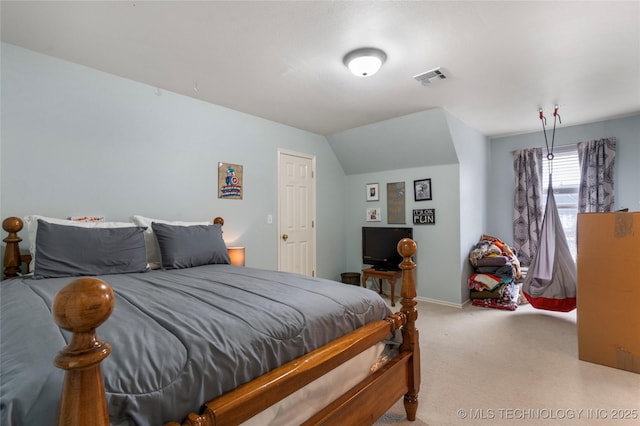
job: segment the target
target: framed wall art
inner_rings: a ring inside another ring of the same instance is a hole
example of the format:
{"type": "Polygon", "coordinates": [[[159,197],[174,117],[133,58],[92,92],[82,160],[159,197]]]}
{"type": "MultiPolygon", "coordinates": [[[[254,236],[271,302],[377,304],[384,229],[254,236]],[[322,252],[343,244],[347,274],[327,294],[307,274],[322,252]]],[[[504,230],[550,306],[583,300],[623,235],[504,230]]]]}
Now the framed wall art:
{"type": "Polygon", "coordinates": [[[243,166],[241,165],[225,163],[218,163],[218,198],[229,199],[242,199],[243,195],[243,166]]]}
{"type": "Polygon", "coordinates": [[[435,209],[413,209],[413,225],[435,225],[435,209]]]}
{"type": "Polygon", "coordinates": [[[390,224],[406,224],[405,213],[405,182],[396,182],[394,183],[387,183],[387,222],[390,224]]]}
{"type": "Polygon", "coordinates": [[[415,201],[432,200],[432,193],[431,178],[426,179],[414,180],[414,191],[415,201]]]}
{"type": "Polygon", "coordinates": [[[378,201],[379,199],[379,184],[377,183],[368,183],[370,184],[366,184],[366,200],[369,201],[378,201]]]}
{"type": "Polygon", "coordinates": [[[366,221],[369,222],[374,222],[381,221],[381,210],[378,206],[373,208],[367,208],[366,211],[366,221]]]}

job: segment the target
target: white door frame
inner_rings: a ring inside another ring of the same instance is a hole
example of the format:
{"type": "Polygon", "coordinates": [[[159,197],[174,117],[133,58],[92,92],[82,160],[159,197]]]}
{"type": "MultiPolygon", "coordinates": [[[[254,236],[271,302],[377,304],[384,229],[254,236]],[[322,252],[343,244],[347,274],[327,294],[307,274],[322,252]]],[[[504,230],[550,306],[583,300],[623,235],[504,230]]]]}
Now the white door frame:
{"type": "Polygon", "coordinates": [[[282,270],[282,245],[280,242],[282,235],[281,222],[284,212],[281,211],[281,200],[282,194],[280,193],[281,185],[280,171],[282,166],[281,161],[282,155],[294,156],[304,158],[311,161],[312,173],[311,201],[312,219],[312,241],[310,253],[312,268],[312,275],[316,276],[317,267],[316,262],[317,241],[316,234],[316,181],[315,177],[316,169],[316,156],[309,154],[283,149],[277,149],[277,156],[277,236],[276,245],[277,243],[278,266],[278,270],[282,270]]]}

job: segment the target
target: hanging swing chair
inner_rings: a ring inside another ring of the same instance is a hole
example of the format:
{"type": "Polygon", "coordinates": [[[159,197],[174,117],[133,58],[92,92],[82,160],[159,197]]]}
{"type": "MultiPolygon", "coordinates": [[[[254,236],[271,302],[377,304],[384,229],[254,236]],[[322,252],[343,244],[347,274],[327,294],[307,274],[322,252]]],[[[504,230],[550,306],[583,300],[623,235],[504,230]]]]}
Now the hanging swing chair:
{"type": "Polygon", "coordinates": [[[572,256],[564,233],[554,197],[552,182],[552,174],[553,146],[555,135],[556,119],[559,119],[557,105],[554,110],[554,127],[551,148],[548,144],[545,127],[546,119],[540,109],[540,118],[543,122],[543,130],[547,147],[547,158],[550,163],[549,183],[546,206],[542,224],[538,249],[529,267],[522,289],[524,295],[531,305],[538,309],[566,312],[576,309],[577,277],[576,266],[572,256]]]}

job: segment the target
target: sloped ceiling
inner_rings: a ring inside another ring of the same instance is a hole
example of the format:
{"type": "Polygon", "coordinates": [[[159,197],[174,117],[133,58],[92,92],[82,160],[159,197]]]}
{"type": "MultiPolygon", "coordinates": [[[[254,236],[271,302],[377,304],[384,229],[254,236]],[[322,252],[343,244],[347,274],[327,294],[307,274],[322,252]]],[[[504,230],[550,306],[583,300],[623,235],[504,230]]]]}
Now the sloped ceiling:
{"type": "Polygon", "coordinates": [[[560,105],[564,125],[575,125],[640,112],[640,1],[133,1],[1,1],[1,40],[15,45],[171,91],[323,135],[337,133],[357,127],[434,108],[442,108],[482,134],[490,137],[538,130],[537,109],[560,105]],[[388,59],[379,73],[369,78],[354,78],[342,63],[343,55],[354,49],[369,46],[385,49],[388,59]],[[450,76],[440,85],[425,88],[412,76],[440,66],[450,76]]]}
{"type": "Polygon", "coordinates": [[[363,126],[327,136],[329,142],[347,175],[447,164],[458,163],[456,152],[447,121],[447,112],[439,108],[416,113],[363,126]]]}

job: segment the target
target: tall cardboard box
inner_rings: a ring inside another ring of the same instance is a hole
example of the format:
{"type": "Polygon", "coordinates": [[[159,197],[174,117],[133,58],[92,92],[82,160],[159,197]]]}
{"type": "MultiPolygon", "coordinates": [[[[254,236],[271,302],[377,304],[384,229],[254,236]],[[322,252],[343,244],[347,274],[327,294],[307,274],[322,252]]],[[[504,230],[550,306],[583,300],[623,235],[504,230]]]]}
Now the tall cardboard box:
{"type": "Polygon", "coordinates": [[[640,212],[615,212],[613,213],[584,213],[578,215],[577,230],[578,253],[577,258],[577,312],[579,359],[629,371],[640,373],[640,212]]]}

